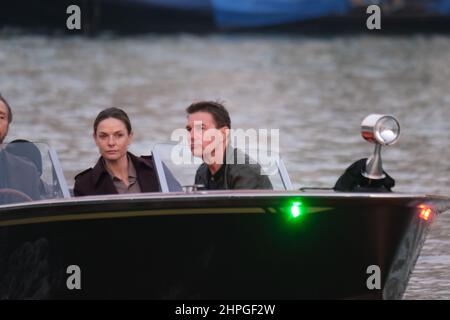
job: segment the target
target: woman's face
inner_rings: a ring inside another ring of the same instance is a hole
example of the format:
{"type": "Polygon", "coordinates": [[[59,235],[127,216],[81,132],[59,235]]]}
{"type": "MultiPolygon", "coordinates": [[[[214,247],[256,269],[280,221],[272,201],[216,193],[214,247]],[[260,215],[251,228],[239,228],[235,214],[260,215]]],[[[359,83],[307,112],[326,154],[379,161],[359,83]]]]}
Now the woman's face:
{"type": "Polygon", "coordinates": [[[96,133],[94,134],[94,138],[95,142],[99,149],[100,154],[105,160],[110,161],[116,161],[126,156],[128,149],[129,144],[132,142],[133,134],[128,132],[125,123],[115,118],[108,118],[103,120],[98,124],[96,133]]]}

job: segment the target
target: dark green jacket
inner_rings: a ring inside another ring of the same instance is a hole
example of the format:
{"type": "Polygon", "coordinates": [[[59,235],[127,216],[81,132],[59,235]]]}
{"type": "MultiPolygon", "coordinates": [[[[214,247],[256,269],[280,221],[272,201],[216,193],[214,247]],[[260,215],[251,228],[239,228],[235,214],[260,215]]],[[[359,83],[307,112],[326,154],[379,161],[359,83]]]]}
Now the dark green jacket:
{"type": "MultiPolygon", "coordinates": [[[[258,164],[250,164],[250,157],[237,149],[233,148],[228,148],[226,153],[233,152],[234,158],[231,163],[227,163],[227,157],[225,156],[223,176],[221,175],[220,179],[216,181],[217,190],[230,189],[266,189],[270,190],[273,189],[272,185],[267,175],[261,175],[261,166],[258,164]],[[245,164],[237,164],[238,155],[240,159],[245,159],[245,164]]],[[[203,188],[198,189],[212,189],[208,187],[211,174],[210,174],[209,169],[206,163],[203,163],[197,170],[195,178],[195,184],[200,184],[206,186],[203,188]]]]}

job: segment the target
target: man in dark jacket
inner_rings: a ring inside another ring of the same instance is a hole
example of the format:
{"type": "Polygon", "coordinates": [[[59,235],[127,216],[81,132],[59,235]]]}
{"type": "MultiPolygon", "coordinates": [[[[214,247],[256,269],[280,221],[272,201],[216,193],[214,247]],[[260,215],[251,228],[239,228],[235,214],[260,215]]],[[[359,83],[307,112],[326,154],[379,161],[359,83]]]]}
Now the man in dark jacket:
{"type": "Polygon", "coordinates": [[[188,123],[186,127],[190,134],[191,150],[195,156],[203,157],[204,163],[197,169],[195,180],[195,184],[203,185],[203,189],[215,190],[226,189],[272,189],[272,185],[267,175],[262,175],[260,164],[252,164],[250,157],[237,149],[233,148],[229,145],[228,136],[229,130],[231,126],[231,121],[228,112],[222,104],[216,102],[206,101],[191,104],[187,109],[188,117],[188,123]]]}
{"type": "MultiPolygon", "coordinates": [[[[4,198],[2,195],[9,194],[8,198],[15,198],[25,200],[36,200],[40,199],[40,181],[37,170],[33,164],[25,159],[14,155],[6,151],[2,150],[0,153],[0,203],[4,198]],[[15,190],[25,194],[29,199],[18,194],[11,190],[15,190]],[[8,192],[4,189],[10,189],[8,192]]],[[[9,202],[6,199],[5,202],[9,202]]]]}
{"type": "Polygon", "coordinates": [[[40,182],[38,171],[34,164],[22,157],[19,157],[4,150],[4,146],[2,144],[7,135],[9,129],[9,125],[12,121],[12,112],[10,107],[6,100],[0,95],[0,204],[23,201],[36,200],[40,198],[39,188],[40,182]]]}
{"type": "Polygon", "coordinates": [[[224,159],[224,164],[213,175],[211,172],[207,164],[203,163],[197,170],[195,180],[195,184],[204,186],[204,189],[218,190],[227,189],[272,189],[272,185],[267,175],[261,175],[261,166],[258,164],[251,164],[250,157],[239,150],[235,148],[228,147],[224,159]],[[244,164],[238,164],[237,159],[245,159],[244,164]],[[227,160],[230,160],[233,159],[232,163],[227,163],[227,160]],[[232,154],[231,158],[226,155],[232,154]]]}

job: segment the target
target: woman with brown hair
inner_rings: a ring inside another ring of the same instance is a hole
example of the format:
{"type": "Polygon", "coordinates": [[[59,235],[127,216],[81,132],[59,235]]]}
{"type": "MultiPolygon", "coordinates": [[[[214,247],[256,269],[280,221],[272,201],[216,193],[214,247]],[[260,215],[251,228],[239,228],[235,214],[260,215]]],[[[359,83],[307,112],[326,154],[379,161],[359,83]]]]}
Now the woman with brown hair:
{"type": "Polygon", "coordinates": [[[138,157],[127,151],[133,139],[133,134],[131,124],[128,115],[122,110],[118,108],[109,108],[100,112],[94,122],[93,130],[94,128],[93,136],[100,153],[100,157],[95,166],[80,173],[75,178],[74,195],[78,196],[112,194],[148,192],[157,192],[161,190],[151,156],[144,156],[138,157]]]}

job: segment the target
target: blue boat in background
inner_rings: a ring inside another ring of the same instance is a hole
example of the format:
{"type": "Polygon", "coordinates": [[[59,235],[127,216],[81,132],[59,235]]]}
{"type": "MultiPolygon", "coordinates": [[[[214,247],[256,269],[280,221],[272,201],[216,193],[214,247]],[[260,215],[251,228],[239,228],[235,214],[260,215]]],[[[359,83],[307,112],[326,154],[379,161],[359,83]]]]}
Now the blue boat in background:
{"type": "Polygon", "coordinates": [[[254,27],[283,24],[301,21],[332,15],[343,15],[351,9],[348,0],[338,0],[334,1],[320,0],[284,0],[280,1],[272,0],[267,0],[257,1],[247,0],[236,2],[232,2],[224,0],[213,0],[215,20],[219,27],[254,27]]]}
{"type": "Polygon", "coordinates": [[[83,0],[64,0],[60,1],[44,0],[35,3],[7,2],[0,5],[1,13],[7,12],[0,22],[0,27],[22,27],[38,30],[45,29],[52,30],[59,29],[65,32],[66,8],[70,5],[79,3],[83,17],[83,32],[88,33],[107,30],[121,32],[203,32],[255,30],[288,26],[291,31],[293,27],[298,31],[307,31],[312,27],[318,31],[338,31],[349,27],[349,23],[362,29],[368,16],[366,10],[369,5],[376,4],[380,6],[383,19],[391,26],[404,28],[414,26],[418,29],[431,26],[440,29],[449,29],[450,13],[450,0],[284,0],[241,0],[237,1],[221,0],[83,0]]]}
{"type": "Polygon", "coordinates": [[[237,1],[221,0],[138,0],[134,3],[146,4],[150,6],[158,6],[163,8],[190,11],[205,12],[210,14],[214,19],[215,25],[219,28],[231,28],[260,27],[298,22],[319,18],[334,16],[345,16],[373,4],[379,5],[387,14],[392,15],[403,13],[419,15],[450,15],[450,0],[396,1],[356,0],[241,0],[237,1]]]}

